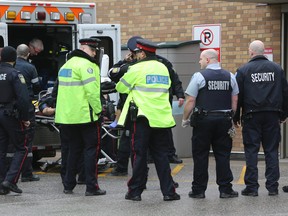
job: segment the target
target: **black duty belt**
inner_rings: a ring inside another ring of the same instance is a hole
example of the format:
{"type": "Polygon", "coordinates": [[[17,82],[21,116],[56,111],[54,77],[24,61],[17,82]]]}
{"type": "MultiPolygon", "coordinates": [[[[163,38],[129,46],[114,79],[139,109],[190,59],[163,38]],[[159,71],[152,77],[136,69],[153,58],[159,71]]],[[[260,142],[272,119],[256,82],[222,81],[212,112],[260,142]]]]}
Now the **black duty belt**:
{"type": "Polygon", "coordinates": [[[203,111],[204,116],[205,115],[212,116],[232,116],[232,111],[203,111]]]}

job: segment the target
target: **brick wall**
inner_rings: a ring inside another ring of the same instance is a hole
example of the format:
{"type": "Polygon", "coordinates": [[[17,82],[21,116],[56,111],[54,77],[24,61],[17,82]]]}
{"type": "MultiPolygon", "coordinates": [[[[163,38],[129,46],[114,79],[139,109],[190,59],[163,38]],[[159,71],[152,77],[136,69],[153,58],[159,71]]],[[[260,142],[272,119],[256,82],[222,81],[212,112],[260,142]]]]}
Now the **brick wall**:
{"type": "MultiPolygon", "coordinates": [[[[120,23],[122,32],[121,35],[123,45],[132,35],[140,35],[155,42],[162,41],[184,41],[192,39],[192,26],[200,24],[221,24],[221,31],[222,67],[233,72],[241,65],[248,61],[248,44],[253,40],[258,39],[263,41],[267,47],[273,48],[273,53],[274,61],[280,63],[280,58],[281,14],[280,5],[266,6],[257,6],[256,3],[234,3],[222,1],[204,0],[163,0],[159,1],[151,0],[96,0],[97,14],[97,23],[120,23]]],[[[234,142],[234,150],[242,150],[242,142],[241,131],[238,130],[238,134],[234,142]]],[[[84,0],[83,2],[93,2],[93,0],[84,0]]],[[[74,2],[82,2],[80,0],[74,2]]]]}

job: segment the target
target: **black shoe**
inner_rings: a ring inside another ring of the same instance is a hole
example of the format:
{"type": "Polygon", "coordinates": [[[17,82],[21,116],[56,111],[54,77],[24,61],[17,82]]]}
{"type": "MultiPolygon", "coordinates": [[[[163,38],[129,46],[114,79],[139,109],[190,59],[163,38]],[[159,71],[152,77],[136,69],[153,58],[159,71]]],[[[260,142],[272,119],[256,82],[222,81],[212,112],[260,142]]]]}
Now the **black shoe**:
{"type": "Polygon", "coordinates": [[[10,193],[10,190],[6,188],[1,187],[0,190],[0,195],[6,195],[10,193]]]}
{"type": "Polygon", "coordinates": [[[241,191],[241,194],[244,196],[250,196],[254,197],[258,196],[258,192],[257,191],[253,191],[246,188],[245,189],[241,191]]]}
{"type": "Polygon", "coordinates": [[[279,194],[278,191],[279,190],[272,190],[274,191],[269,191],[268,194],[270,196],[275,196],[279,194]]]}
{"type": "Polygon", "coordinates": [[[2,182],[2,187],[5,189],[7,189],[16,193],[22,193],[22,190],[19,188],[18,187],[16,184],[13,184],[7,181],[3,181],[5,182],[2,182]]]}
{"type": "Polygon", "coordinates": [[[220,198],[231,198],[238,197],[238,192],[233,190],[227,193],[223,192],[220,192],[220,198]]]}
{"type": "Polygon", "coordinates": [[[35,181],[39,181],[40,179],[41,178],[37,175],[35,175],[33,174],[32,176],[28,177],[23,177],[21,178],[21,182],[26,182],[35,181]]]}
{"type": "Polygon", "coordinates": [[[201,199],[205,198],[205,193],[204,192],[196,193],[192,191],[190,191],[188,195],[190,198],[196,198],[201,199]]]}
{"type": "Polygon", "coordinates": [[[176,193],[172,194],[174,195],[165,195],[163,198],[164,201],[167,201],[180,200],[180,195],[176,193]]]}
{"type": "Polygon", "coordinates": [[[171,157],[169,157],[169,161],[170,163],[179,164],[183,163],[183,161],[176,156],[178,155],[174,155],[171,157]]]}
{"type": "Polygon", "coordinates": [[[99,189],[91,192],[87,191],[85,192],[85,196],[92,196],[105,195],[106,193],[106,191],[104,190],[99,189]]]}
{"type": "Polygon", "coordinates": [[[73,194],[73,190],[68,190],[64,189],[63,192],[65,194],[73,194]]]}
{"type": "Polygon", "coordinates": [[[116,169],[118,168],[113,169],[113,171],[111,173],[112,176],[127,176],[128,174],[128,172],[126,171],[120,171],[116,169]]]}
{"type": "Polygon", "coordinates": [[[128,200],[137,201],[141,201],[142,199],[141,200],[141,195],[131,196],[133,195],[131,195],[127,192],[125,196],[125,199],[128,200]]]}
{"type": "Polygon", "coordinates": [[[178,188],[179,187],[179,183],[174,181],[173,184],[175,188],[178,188]]]}
{"type": "Polygon", "coordinates": [[[288,190],[288,186],[283,186],[282,188],[283,192],[286,192],[287,194],[288,190]]]}

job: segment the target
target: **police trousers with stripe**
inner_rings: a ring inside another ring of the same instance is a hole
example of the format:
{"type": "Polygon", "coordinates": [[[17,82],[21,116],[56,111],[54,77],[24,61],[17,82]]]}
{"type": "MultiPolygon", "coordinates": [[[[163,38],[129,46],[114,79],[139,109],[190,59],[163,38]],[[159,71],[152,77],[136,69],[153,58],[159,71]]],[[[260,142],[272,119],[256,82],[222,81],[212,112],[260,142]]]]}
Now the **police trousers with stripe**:
{"type": "Polygon", "coordinates": [[[28,153],[27,143],[26,130],[24,126],[21,121],[12,116],[7,116],[4,109],[0,108],[0,182],[7,181],[15,185],[18,181],[21,170],[28,153]],[[9,143],[13,144],[15,151],[14,155],[11,162],[9,167],[6,161],[6,155],[9,143]]]}
{"type": "Polygon", "coordinates": [[[144,117],[138,117],[136,122],[132,123],[132,136],[131,140],[132,162],[132,176],[128,182],[128,193],[133,196],[141,195],[146,185],[147,177],[147,154],[148,148],[154,160],[159,180],[160,180],[160,187],[163,195],[173,195],[175,192],[175,188],[173,184],[173,180],[171,174],[171,170],[168,158],[168,129],[150,128],[148,120],[144,117]]]}
{"type": "Polygon", "coordinates": [[[81,161],[82,154],[84,154],[84,165],[86,181],[86,192],[93,192],[99,189],[98,182],[97,178],[98,178],[97,162],[100,149],[101,137],[101,128],[100,121],[86,124],[65,125],[63,123],[61,126],[61,133],[64,133],[67,142],[69,146],[69,151],[67,161],[67,165],[66,172],[64,180],[64,190],[73,190],[77,183],[76,177],[78,170],[78,165],[81,161]]]}

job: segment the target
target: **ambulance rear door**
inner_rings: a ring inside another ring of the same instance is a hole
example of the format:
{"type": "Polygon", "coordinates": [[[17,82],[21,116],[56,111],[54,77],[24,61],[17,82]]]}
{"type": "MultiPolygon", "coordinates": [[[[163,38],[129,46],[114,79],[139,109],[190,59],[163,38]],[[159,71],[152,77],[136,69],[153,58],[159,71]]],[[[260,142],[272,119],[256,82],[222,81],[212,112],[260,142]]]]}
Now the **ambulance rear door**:
{"type": "Polygon", "coordinates": [[[120,24],[78,24],[78,32],[76,40],[77,40],[77,46],[78,48],[80,44],[78,43],[79,39],[92,37],[96,37],[100,39],[101,39],[100,47],[105,49],[104,50],[104,54],[107,54],[109,57],[109,68],[110,68],[121,59],[121,49],[120,28],[120,24]]]}
{"type": "Polygon", "coordinates": [[[6,23],[0,23],[0,47],[3,47],[8,45],[8,28],[6,23]]]}

